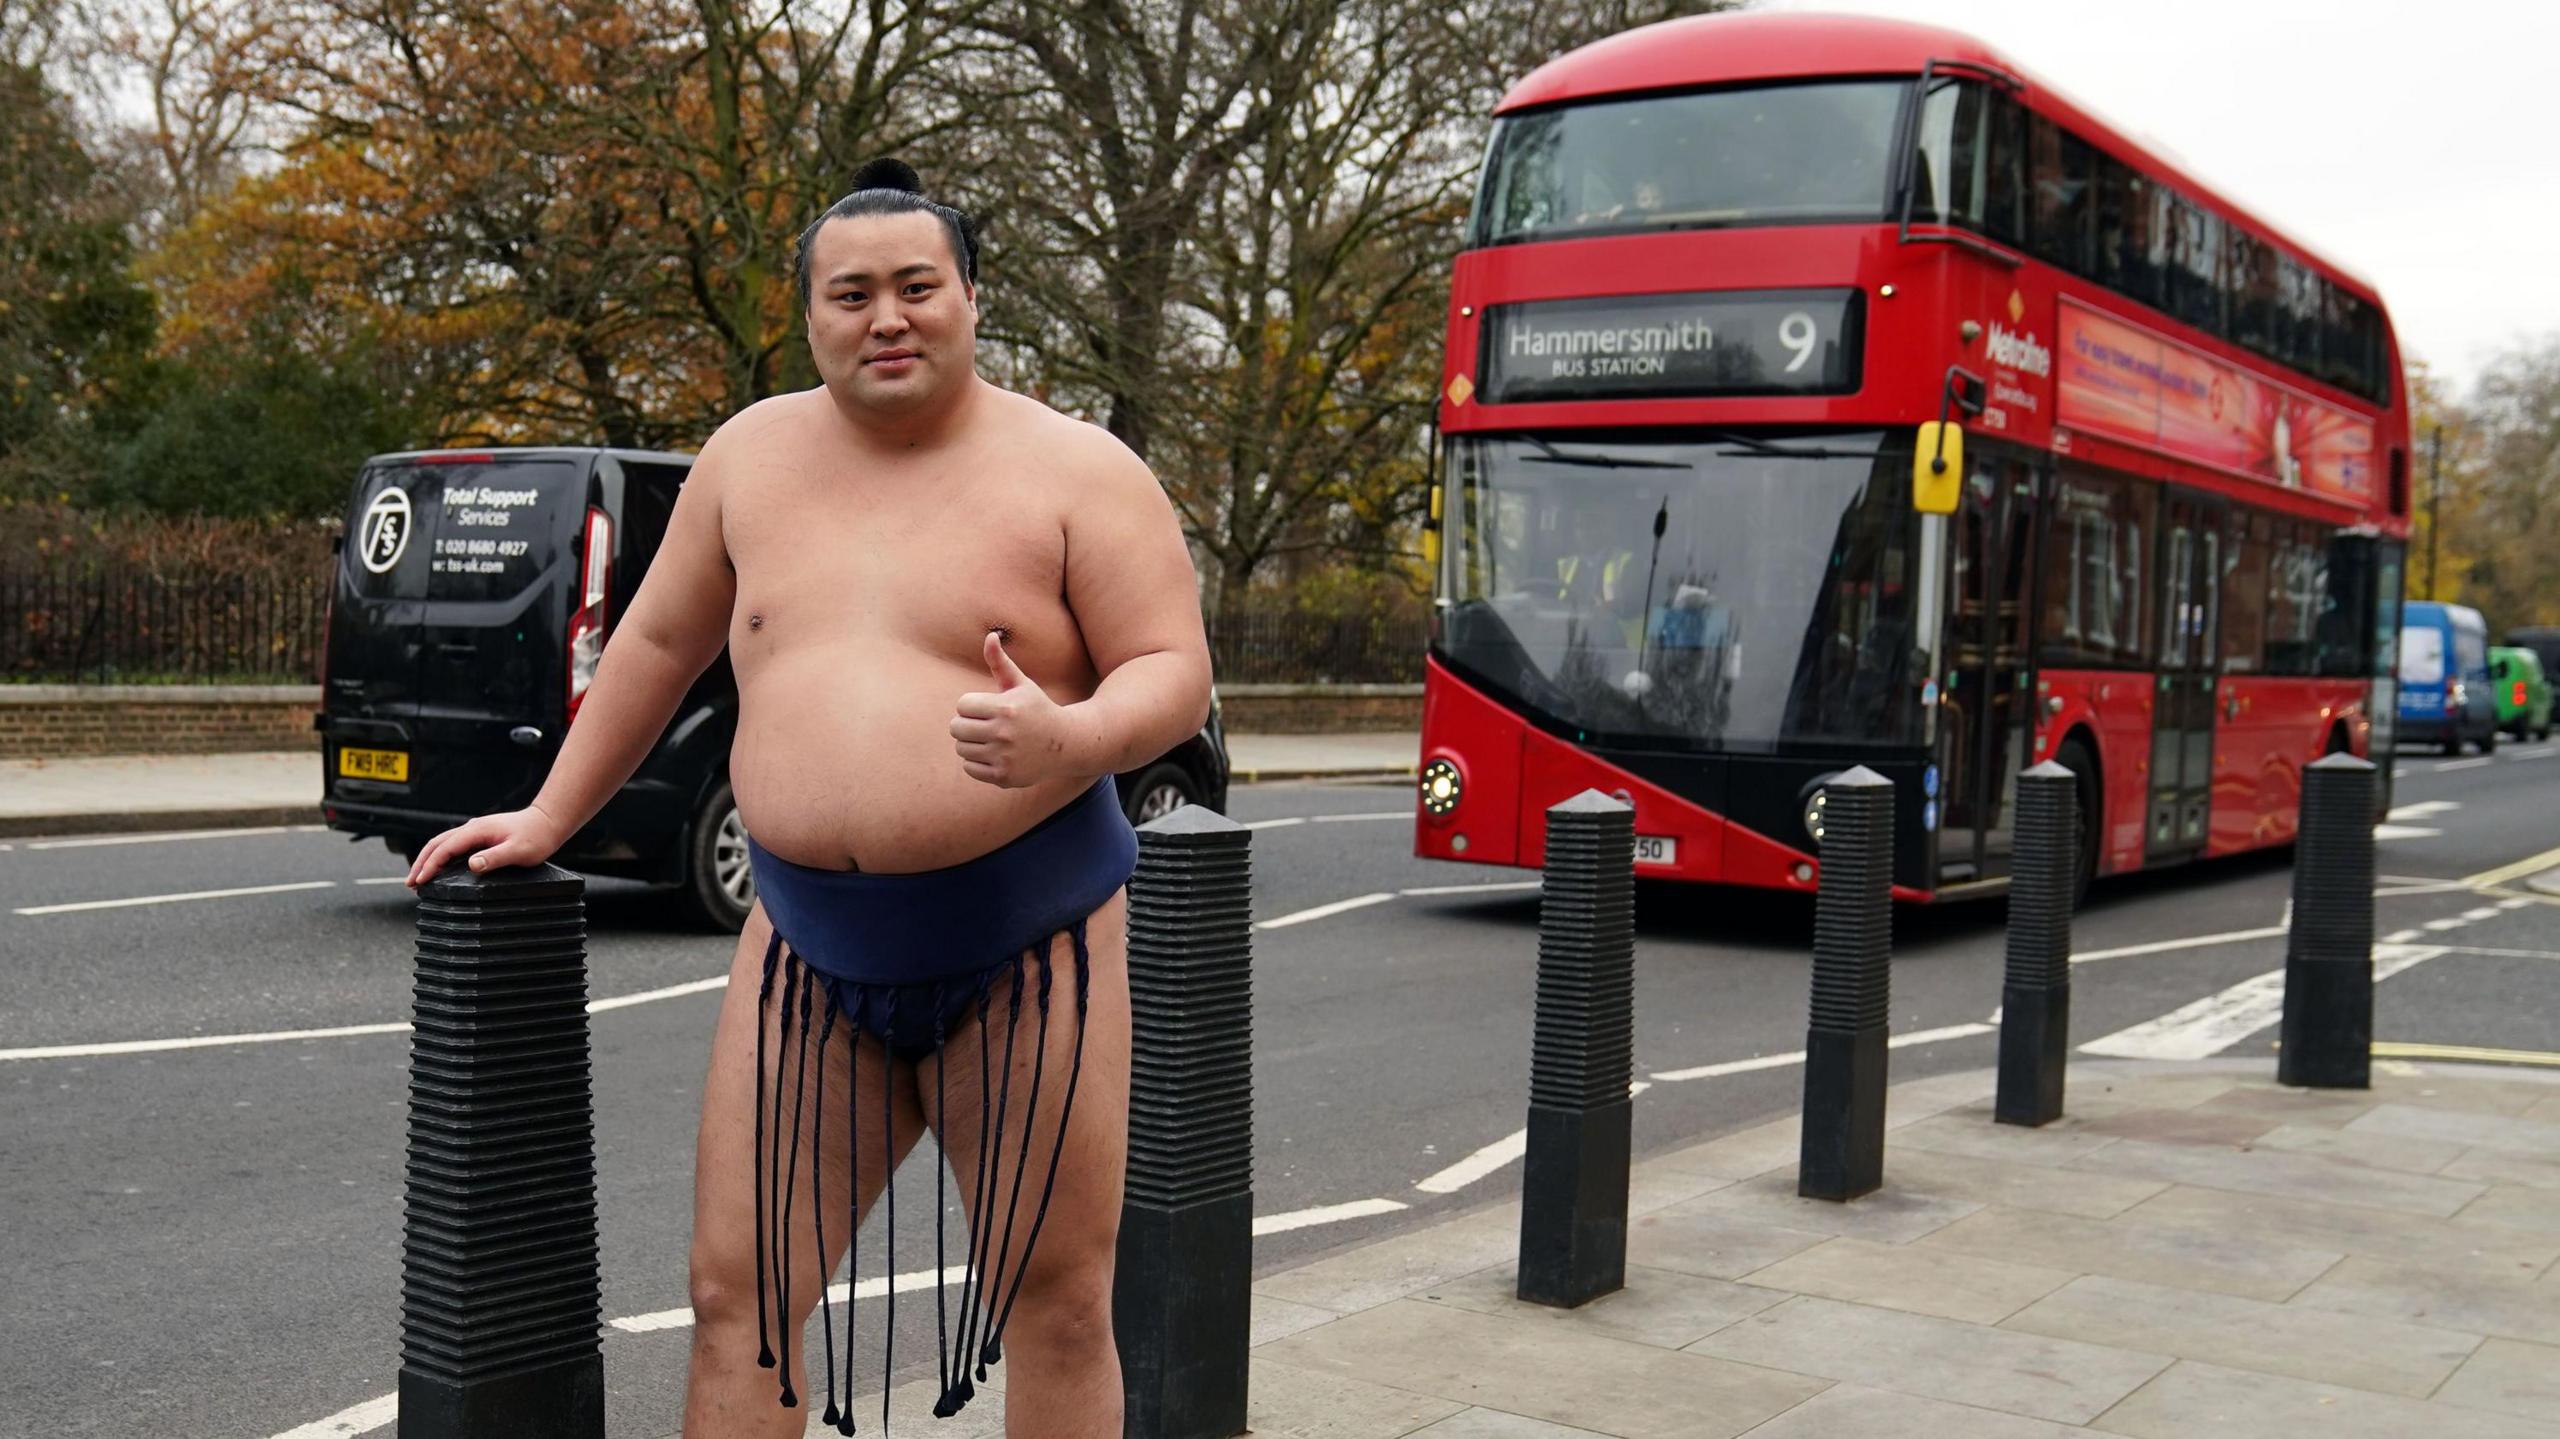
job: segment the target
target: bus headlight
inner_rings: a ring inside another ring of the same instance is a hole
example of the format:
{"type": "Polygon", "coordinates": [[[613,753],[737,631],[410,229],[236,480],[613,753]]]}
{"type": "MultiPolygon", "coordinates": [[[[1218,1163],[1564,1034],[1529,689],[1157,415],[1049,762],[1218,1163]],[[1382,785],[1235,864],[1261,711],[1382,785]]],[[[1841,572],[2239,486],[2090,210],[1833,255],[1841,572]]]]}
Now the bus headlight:
{"type": "Polygon", "coordinates": [[[1462,795],[1462,779],[1458,767],[1445,757],[1432,761],[1424,767],[1419,778],[1419,798],[1424,811],[1434,819],[1445,818],[1456,810],[1462,795]]]}
{"type": "Polygon", "coordinates": [[[1827,803],[1827,790],[1817,788],[1806,801],[1803,814],[1803,824],[1808,835],[1818,846],[1824,837],[1824,820],[1827,803]]]}

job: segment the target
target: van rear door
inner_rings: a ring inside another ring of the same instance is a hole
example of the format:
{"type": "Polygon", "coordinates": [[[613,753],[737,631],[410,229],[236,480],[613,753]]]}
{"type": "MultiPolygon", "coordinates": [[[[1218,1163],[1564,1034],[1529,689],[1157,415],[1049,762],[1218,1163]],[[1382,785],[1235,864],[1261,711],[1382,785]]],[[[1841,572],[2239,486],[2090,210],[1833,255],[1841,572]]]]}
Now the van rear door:
{"type": "Polygon", "coordinates": [[[520,807],[536,793],[565,730],[570,590],[578,584],[578,544],[591,500],[593,456],[582,454],[547,456],[504,454],[411,466],[415,493],[430,494],[429,557],[419,629],[413,791],[445,813],[479,814],[520,807]]]}

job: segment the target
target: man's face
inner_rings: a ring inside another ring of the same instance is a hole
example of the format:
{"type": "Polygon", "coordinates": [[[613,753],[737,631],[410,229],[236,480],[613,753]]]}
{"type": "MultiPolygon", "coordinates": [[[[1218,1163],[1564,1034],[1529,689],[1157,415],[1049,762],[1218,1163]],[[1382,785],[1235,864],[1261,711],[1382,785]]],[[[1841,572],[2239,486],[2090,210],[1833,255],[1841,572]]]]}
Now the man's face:
{"type": "Polygon", "coordinates": [[[816,369],[832,393],[858,409],[888,415],[911,414],[955,393],[974,374],[975,292],[963,279],[943,225],[929,213],[913,212],[830,220],[819,228],[810,255],[811,289],[806,328],[816,369]]]}

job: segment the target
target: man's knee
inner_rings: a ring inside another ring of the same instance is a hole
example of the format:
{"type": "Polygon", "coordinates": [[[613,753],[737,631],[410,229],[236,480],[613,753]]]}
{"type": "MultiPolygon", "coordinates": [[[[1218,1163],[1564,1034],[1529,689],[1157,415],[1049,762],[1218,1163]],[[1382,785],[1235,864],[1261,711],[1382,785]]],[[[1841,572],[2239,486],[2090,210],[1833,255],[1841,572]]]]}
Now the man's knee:
{"type": "Polygon", "coordinates": [[[754,1327],[760,1318],[755,1257],[751,1245],[698,1241],[694,1246],[689,1261],[689,1294],[696,1325],[703,1328],[754,1327]]]}
{"type": "Polygon", "coordinates": [[[1007,1351],[1030,1357],[1034,1363],[1088,1364],[1112,1348],[1113,1255],[1109,1247],[1081,1246],[1079,1253],[1045,1253],[1026,1275],[1004,1335],[1007,1351]]]}

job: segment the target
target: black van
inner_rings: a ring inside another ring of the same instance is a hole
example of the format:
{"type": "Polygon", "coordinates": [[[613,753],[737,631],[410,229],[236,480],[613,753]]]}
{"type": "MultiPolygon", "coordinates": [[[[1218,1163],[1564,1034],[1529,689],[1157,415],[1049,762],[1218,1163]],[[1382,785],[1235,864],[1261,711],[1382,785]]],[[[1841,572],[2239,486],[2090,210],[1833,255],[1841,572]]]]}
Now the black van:
{"type": "MultiPolygon", "coordinates": [[[[639,450],[551,447],[380,455],[366,462],[354,486],[332,583],[319,712],[327,825],[412,858],[431,837],[473,816],[522,807],[539,792],[616,619],[628,608],[662,540],[691,456],[639,450]]],[[[554,858],[564,868],[678,886],[687,910],[708,926],[737,931],[754,899],[743,835],[726,777],[739,697],[725,652],[697,680],[634,775],[554,858]]],[[[1206,727],[1175,750],[1117,782],[1133,821],[1149,820],[1191,801],[1224,811],[1230,772],[1216,703],[1206,727]]]]}

